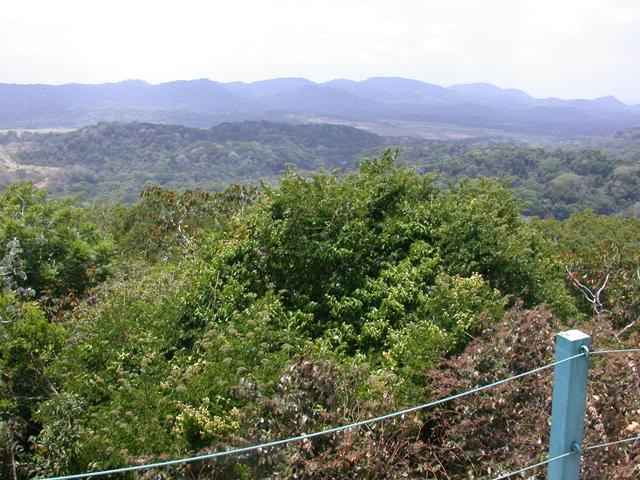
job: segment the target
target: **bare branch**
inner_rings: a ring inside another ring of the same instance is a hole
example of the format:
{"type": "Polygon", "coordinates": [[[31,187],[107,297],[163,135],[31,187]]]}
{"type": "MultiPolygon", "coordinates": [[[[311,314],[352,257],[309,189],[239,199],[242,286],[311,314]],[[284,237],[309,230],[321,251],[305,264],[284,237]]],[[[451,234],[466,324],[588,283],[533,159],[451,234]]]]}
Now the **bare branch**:
{"type": "MultiPolygon", "coordinates": [[[[583,284],[578,279],[578,275],[576,272],[572,272],[568,266],[566,266],[567,273],[572,282],[577,289],[582,292],[588,302],[592,304],[595,313],[599,318],[604,309],[600,297],[606,287],[611,273],[607,273],[601,285],[595,293],[590,288],[583,284]]],[[[600,285],[600,280],[597,284],[600,285]]]]}
{"type": "Polygon", "coordinates": [[[596,298],[598,299],[598,303],[600,303],[599,300],[601,292],[604,290],[610,277],[610,275],[608,272],[603,283],[596,293],[596,298]]]}
{"type": "Polygon", "coordinates": [[[617,333],[617,335],[621,335],[628,330],[632,328],[636,323],[638,319],[634,320],[623,328],[617,333]]]}

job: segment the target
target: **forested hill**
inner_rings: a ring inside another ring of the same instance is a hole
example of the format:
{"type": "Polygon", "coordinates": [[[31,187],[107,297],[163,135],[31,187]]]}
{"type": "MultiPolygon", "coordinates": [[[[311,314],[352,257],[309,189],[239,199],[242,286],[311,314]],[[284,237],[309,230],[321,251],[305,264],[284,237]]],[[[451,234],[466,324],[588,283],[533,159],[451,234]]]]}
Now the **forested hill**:
{"type": "Polygon", "coordinates": [[[597,141],[594,142],[595,146],[604,149],[610,153],[623,158],[637,162],[640,162],[640,126],[635,128],[619,131],[610,139],[597,141]]]}
{"type": "Polygon", "coordinates": [[[48,187],[54,193],[79,195],[85,200],[97,199],[130,203],[136,201],[141,190],[151,184],[179,189],[199,187],[209,190],[222,190],[231,183],[254,183],[261,179],[275,179],[290,165],[305,173],[324,167],[352,170],[358,166],[358,159],[370,151],[376,153],[385,143],[385,139],[371,133],[348,126],[323,124],[293,125],[260,121],[217,125],[210,129],[197,129],[180,126],[139,123],[102,123],[67,133],[8,133],[0,137],[0,151],[14,160],[19,168],[0,170],[0,186],[19,180],[30,179],[48,187]]]}
{"type": "MultiPolygon", "coordinates": [[[[8,133],[0,136],[0,187],[16,180],[32,180],[57,195],[78,195],[84,200],[133,203],[144,188],[155,185],[177,189],[200,187],[212,191],[222,190],[232,183],[255,183],[261,179],[275,181],[290,165],[304,174],[321,168],[355,171],[362,157],[376,156],[383,147],[396,145],[399,138],[384,138],[365,131],[342,125],[314,124],[294,125],[260,121],[222,124],[208,129],[141,123],[102,123],[67,133],[8,133]],[[2,168],[3,160],[13,160],[17,165],[2,168]]],[[[640,208],[640,129],[630,129],[597,141],[536,147],[523,144],[483,140],[463,141],[437,141],[406,143],[399,157],[422,173],[438,173],[441,185],[467,177],[495,177],[508,180],[523,204],[525,214],[563,218],[588,207],[601,214],[620,213],[637,216],[640,208]]]]}
{"type": "Polygon", "coordinates": [[[359,154],[365,149],[383,145],[384,139],[370,132],[343,125],[319,124],[301,124],[297,125],[262,121],[249,121],[238,123],[224,123],[208,129],[199,129],[173,125],[141,123],[122,123],[104,122],[64,134],[22,134],[18,141],[27,148],[21,148],[17,156],[23,163],[54,166],[75,164],[90,165],[103,162],[108,159],[125,157],[132,161],[152,151],[157,154],[175,152],[180,149],[200,143],[254,142],[275,146],[287,146],[309,149],[319,149],[327,158],[340,159],[359,154]]]}
{"type": "Polygon", "coordinates": [[[468,177],[495,177],[507,180],[523,204],[526,214],[563,219],[586,208],[601,214],[621,213],[638,217],[640,213],[640,144],[624,140],[622,135],[597,145],[559,148],[547,148],[518,145],[483,142],[468,144],[462,143],[429,142],[403,148],[403,157],[423,173],[437,172],[443,181],[450,180],[456,181],[468,177]]]}

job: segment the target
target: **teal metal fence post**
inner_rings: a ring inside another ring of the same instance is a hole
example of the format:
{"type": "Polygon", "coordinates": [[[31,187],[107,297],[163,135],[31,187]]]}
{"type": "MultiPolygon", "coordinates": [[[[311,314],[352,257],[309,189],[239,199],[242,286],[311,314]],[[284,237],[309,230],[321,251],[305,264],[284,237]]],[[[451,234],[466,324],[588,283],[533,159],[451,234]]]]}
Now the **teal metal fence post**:
{"type": "MultiPolygon", "coordinates": [[[[580,452],[583,432],[587,387],[588,357],[585,355],[555,366],[552,403],[551,435],[549,450],[549,459],[576,450],[576,455],[570,455],[550,463],[548,467],[548,480],[579,480],[580,470],[580,452]]],[[[578,330],[571,330],[557,334],[556,339],[556,362],[581,353],[587,352],[591,342],[590,336],[578,330]]]]}

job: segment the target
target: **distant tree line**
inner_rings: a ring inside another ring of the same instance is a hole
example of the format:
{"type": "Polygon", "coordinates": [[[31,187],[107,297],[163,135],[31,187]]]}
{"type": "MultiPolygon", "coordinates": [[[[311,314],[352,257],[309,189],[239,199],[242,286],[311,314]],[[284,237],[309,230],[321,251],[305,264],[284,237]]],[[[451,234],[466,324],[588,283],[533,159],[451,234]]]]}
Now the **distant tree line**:
{"type": "MultiPolygon", "coordinates": [[[[138,123],[103,123],[64,134],[7,133],[0,136],[0,143],[8,154],[23,168],[16,171],[0,171],[0,187],[14,181],[29,179],[46,184],[54,195],[78,195],[83,201],[135,202],[140,191],[153,185],[179,190],[197,188],[219,192],[231,183],[254,184],[261,179],[274,183],[290,167],[305,175],[322,168],[329,170],[339,169],[343,174],[357,169],[359,158],[378,155],[382,147],[392,145],[397,139],[385,139],[364,131],[339,125],[291,125],[266,122],[223,123],[206,130],[175,126],[138,123]],[[46,171],[37,167],[55,167],[46,171]]],[[[440,186],[465,178],[489,177],[505,179],[523,203],[525,215],[563,219],[586,208],[600,214],[640,215],[640,128],[619,133],[612,139],[538,147],[487,140],[405,142],[400,156],[420,173],[438,173],[440,186]]]]}

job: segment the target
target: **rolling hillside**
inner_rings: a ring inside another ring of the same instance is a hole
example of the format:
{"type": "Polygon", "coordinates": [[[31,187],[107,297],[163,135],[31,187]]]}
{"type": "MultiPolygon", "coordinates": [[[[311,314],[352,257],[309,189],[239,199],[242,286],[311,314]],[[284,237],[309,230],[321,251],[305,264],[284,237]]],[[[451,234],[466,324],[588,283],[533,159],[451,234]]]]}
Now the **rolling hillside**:
{"type": "Polygon", "coordinates": [[[279,176],[291,165],[304,173],[326,167],[355,170],[359,158],[369,151],[376,152],[386,143],[384,139],[371,133],[346,126],[321,124],[295,125],[266,122],[244,122],[231,124],[221,124],[207,130],[177,126],[142,123],[101,123],[64,134],[48,133],[38,134],[25,132],[19,136],[8,134],[0,138],[0,146],[18,167],[17,171],[0,171],[0,187],[16,180],[31,180],[46,186],[54,193],[65,195],[80,195],[83,200],[96,199],[129,203],[136,201],[141,190],[151,185],[180,189],[198,186],[210,190],[221,190],[231,183],[254,183],[262,179],[273,179],[279,176]]]}
{"type": "MultiPolygon", "coordinates": [[[[103,123],[66,133],[8,133],[0,136],[0,146],[8,167],[0,171],[0,186],[19,180],[32,180],[57,195],[79,195],[82,200],[134,203],[143,189],[155,185],[181,190],[197,187],[212,191],[222,190],[232,183],[255,184],[261,179],[271,182],[292,166],[304,175],[320,168],[350,172],[356,170],[362,157],[376,156],[382,148],[400,145],[400,139],[377,136],[366,131],[342,125],[314,124],[294,125],[262,121],[220,124],[209,129],[198,129],[180,126],[143,123],[103,123]]],[[[634,216],[640,215],[640,147],[637,128],[618,132],[615,136],[595,141],[552,144],[546,147],[485,139],[452,141],[405,141],[399,158],[421,173],[439,174],[439,184],[444,187],[463,178],[493,177],[507,180],[524,206],[524,214],[564,218],[587,207],[601,214],[622,213],[634,216]]]]}

